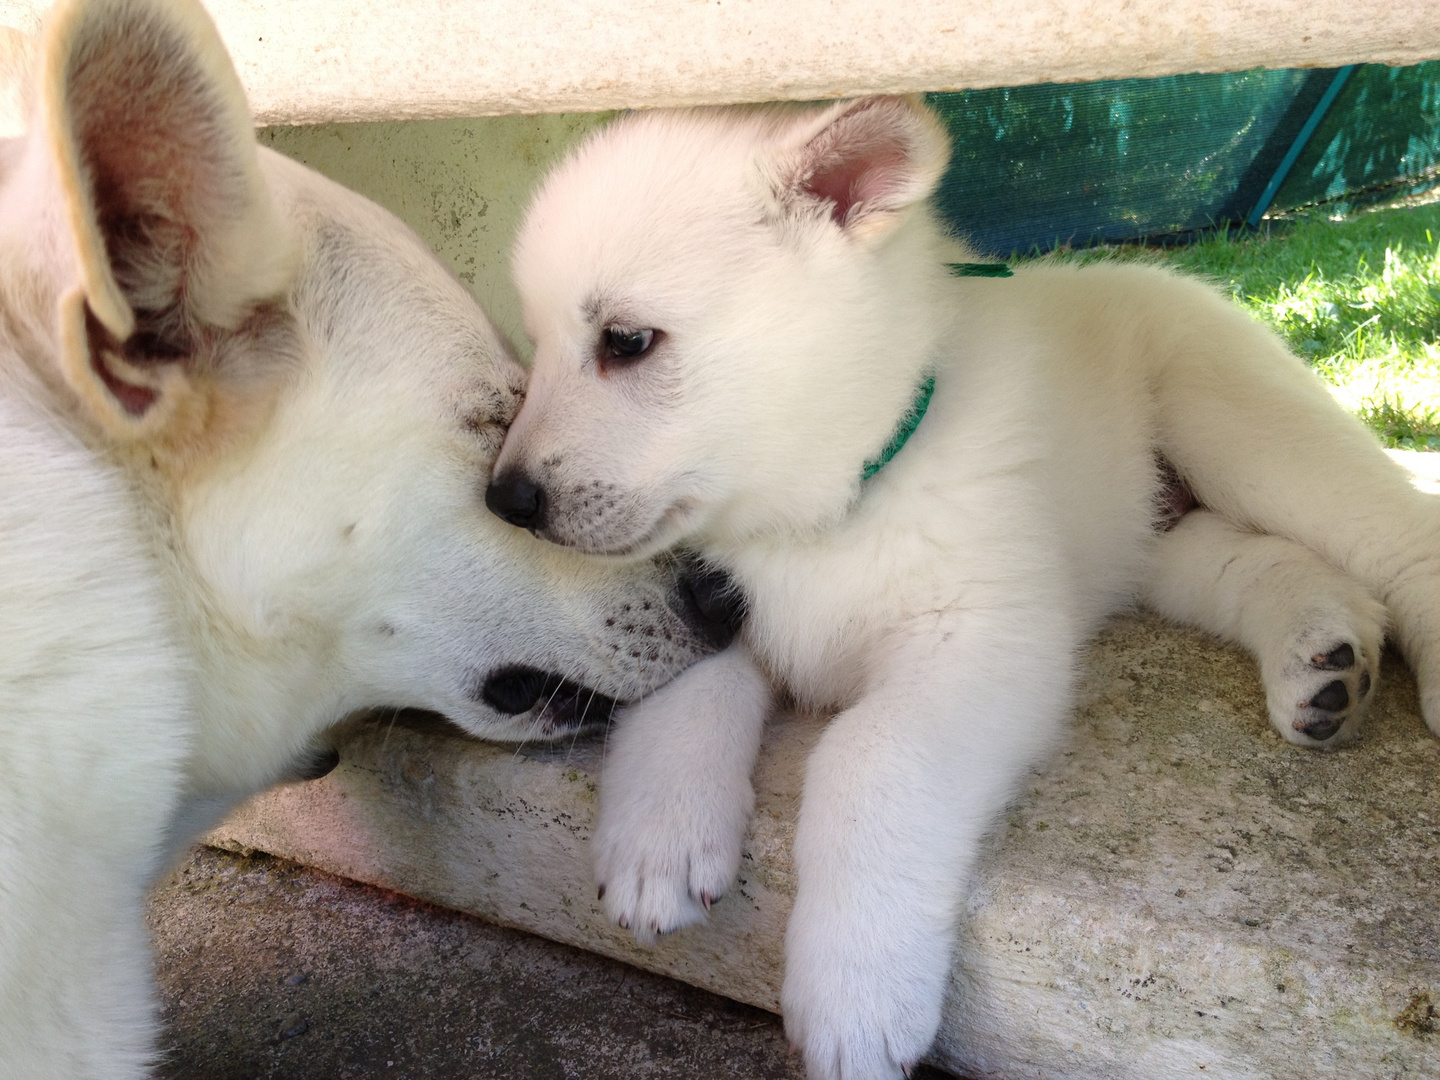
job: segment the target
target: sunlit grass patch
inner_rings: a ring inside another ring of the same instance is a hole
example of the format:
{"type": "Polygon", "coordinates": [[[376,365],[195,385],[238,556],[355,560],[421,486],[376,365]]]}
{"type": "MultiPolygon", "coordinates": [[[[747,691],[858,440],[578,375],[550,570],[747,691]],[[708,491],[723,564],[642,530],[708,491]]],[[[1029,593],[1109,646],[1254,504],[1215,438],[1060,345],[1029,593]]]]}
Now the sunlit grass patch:
{"type": "Polygon", "coordinates": [[[1347,221],[1307,220],[1280,236],[1212,239],[1169,255],[1171,262],[1227,284],[1235,298],[1282,334],[1291,347],[1331,382],[1341,387],[1359,375],[1374,383],[1414,368],[1416,374],[1440,375],[1440,205],[1375,212],[1347,221]]]}
{"type": "Polygon", "coordinates": [[[1377,432],[1387,447],[1414,450],[1440,450],[1440,410],[1430,405],[1406,405],[1401,398],[1384,397],[1380,399],[1366,399],[1360,403],[1357,413],[1364,422],[1377,432]]]}

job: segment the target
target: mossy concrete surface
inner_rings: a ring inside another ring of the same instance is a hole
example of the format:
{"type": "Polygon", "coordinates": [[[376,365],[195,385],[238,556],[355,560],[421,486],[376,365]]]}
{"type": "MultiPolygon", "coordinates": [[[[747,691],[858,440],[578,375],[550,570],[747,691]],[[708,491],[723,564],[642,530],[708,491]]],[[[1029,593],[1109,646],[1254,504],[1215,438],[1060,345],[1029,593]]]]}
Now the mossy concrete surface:
{"type": "Polygon", "coordinates": [[[518,296],[508,274],[509,251],[531,195],[549,169],[609,114],[553,115],[266,128],[257,133],[260,143],[308,166],[375,201],[407,223],[472,292],[500,331],[527,354],[518,296]]]}
{"type": "MultiPolygon", "coordinates": [[[[1268,726],[1254,663],[1243,654],[1148,618],[1119,618],[1090,648],[1081,708],[1068,747],[1030,781],[987,847],[961,927],[951,995],[934,1063],[970,1076],[1083,1078],[1236,1077],[1308,1080],[1440,1076],[1440,1037],[1430,1004],[1440,1000],[1440,802],[1435,798],[1440,749],[1417,715],[1413,682],[1399,661],[1387,659],[1364,740],[1338,753],[1310,753],[1286,745],[1268,726]]],[[[586,842],[594,823],[600,742],[519,751],[470,742],[437,722],[400,719],[356,725],[341,740],[342,765],[326,779],[266,793],[233,817],[213,838],[232,847],[267,851],[564,941],[773,1010],[782,974],[782,929],[795,883],[788,852],[806,752],[824,723],[819,717],[785,716],[772,723],[757,781],[759,805],[738,887],[715,908],[711,922],[644,950],[604,921],[594,897],[586,842]]]]}
{"type": "Polygon", "coordinates": [[[321,780],[278,788],[251,801],[209,837],[217,846],[275,854],[343,876],[409,894],[653,970],[775,1012],[782,969],[780,943],[794,888],[789,849],[801,779],[799,766],[823,724],[817,719],[792,718],[772,725],[767,755],[756,780],[762,795],[740,881],[714,909],[709,924],[666,939],[649,949],[603,918],[590,871],[588,842],[598,804],[597,779],[604,744],[595,737],[566,746],[516,748],[475,743],[436,718],[403,713],[356,723],[340,734],[341,766],[321,780]]]}

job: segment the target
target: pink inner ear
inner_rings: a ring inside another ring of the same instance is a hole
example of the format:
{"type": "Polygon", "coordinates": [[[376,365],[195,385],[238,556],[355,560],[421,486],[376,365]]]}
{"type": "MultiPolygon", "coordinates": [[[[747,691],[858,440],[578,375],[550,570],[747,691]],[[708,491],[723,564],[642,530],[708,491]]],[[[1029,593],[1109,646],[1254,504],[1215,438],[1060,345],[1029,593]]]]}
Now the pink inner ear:
{"type": "Polygon", "coordinates": [[[158,392],[150,388],[136,385],[123,380],[110,369],[100,354],[92,352],[91,359],[92,367],[112,394],[129,415],[138,418],[143,416],[158,399],[158,392]]]}
{"type": "Polygon", "coordinates": [[[85,311],[88,347],[90,366],[122,408],[131,416],[138,418],[144,416],[159,398],[159,392],[153,388],[132,383],[119,376],[107,362],[107,357],[122,347],[99,321],[87,305],[85,311]]]}
{"type": "Polygon", "coordinates": [[[912,146],[905,131],[893,122],[892,110],[879,107],[858,110],[842,118],[811,147],[819,151],[815,166],[802,187],[819,202],[829,202],[831,218],[842,227],[853,222],[855,212],[891,208],[896,195],[903,189],[913,169],[912,146]]]}

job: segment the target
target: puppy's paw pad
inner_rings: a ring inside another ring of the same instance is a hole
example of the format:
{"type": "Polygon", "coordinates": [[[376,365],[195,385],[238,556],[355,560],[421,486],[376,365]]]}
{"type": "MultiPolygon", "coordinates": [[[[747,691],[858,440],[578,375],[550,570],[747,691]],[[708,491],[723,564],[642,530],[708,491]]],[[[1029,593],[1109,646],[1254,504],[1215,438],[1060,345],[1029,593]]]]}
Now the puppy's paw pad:
{"type": "Polygon", "coordinates": [[[1345,642],[1334,647],[1327,652],[1318,652],[1312,655],[1310,663],[1312,667],[1318,670],[1333,671],[1347,670],[1355,666],[1356,658],[1356,651],[1352,644],[1345,642]]]}
{"type": "MultiPolygon", "coordinates": [[[[1326,741],[1333,737],[1344,725],[1352,699],[1347,684],[1342,680],[1336,679],[1327,683],[1306,702],[1302,702],[1298,707],[1301,711],[1292,722],[1292,727],[1315,741],[1326,741]]],[[[1332,671],[1336,669],[1330,668],[1323,670],[1332,671]]],[[[1368,672],[1365,677],[1368,681],[1368,672]]]]}
{"type": "Polygon", "coordinates": [[[1373,688],[1378,667],[1378,644],[1368,650],[1360,640],[1339,634],[1314,631],[1301,635],[1284,663],[1266,679],[1274,727],[1289,741],[1310,748],[1339,746],[1355,737],[1373,688]]]}

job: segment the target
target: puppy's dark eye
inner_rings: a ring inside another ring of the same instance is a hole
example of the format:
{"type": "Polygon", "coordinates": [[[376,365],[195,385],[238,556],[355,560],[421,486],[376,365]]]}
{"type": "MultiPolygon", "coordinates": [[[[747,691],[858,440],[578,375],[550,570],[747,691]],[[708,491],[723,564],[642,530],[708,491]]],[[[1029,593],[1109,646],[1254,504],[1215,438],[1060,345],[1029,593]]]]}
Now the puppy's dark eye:
{"type": "Polygon", "coordinates": [[[648,353],[656,340],[657,332],[653,329],[618,326],[607,326],[603,332],[604,359],[624,362],[638,359],[648,353]]]}

